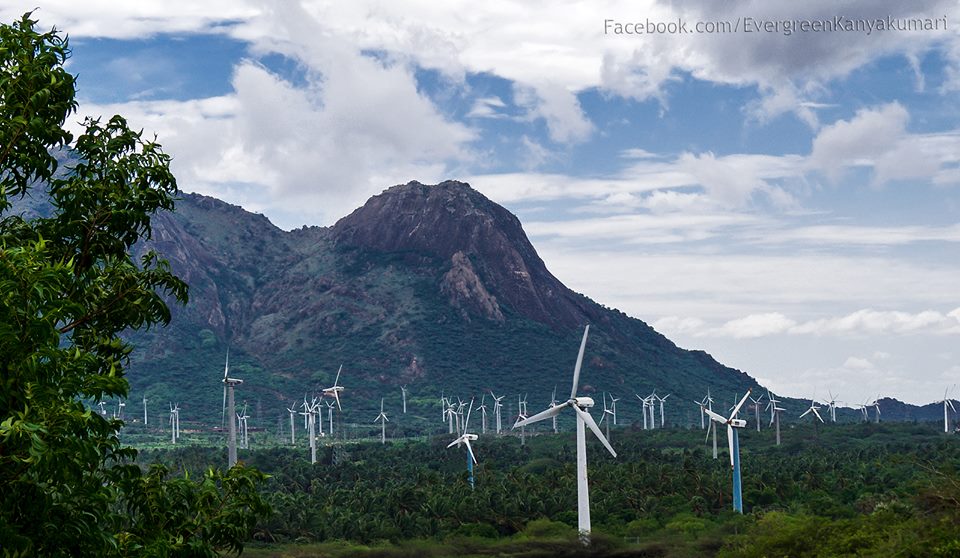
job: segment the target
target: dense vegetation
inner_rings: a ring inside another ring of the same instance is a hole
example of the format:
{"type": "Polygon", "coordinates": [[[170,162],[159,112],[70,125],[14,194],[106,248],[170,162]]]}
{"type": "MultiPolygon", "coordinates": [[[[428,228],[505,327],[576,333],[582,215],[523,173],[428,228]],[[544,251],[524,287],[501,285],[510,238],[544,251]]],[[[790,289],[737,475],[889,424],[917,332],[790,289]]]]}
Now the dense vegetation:
{"type": "Polygon", "coordinates": [[[257,516],[268,511],[256,487],[263,477],[256,471],[237,466],[227,472],[205,468],[195,479],[171,478],[161,464],[145,470],[135,463],[136,451],[122,444],[117,434],[121,424],[91,411],[85,402],[127,396],[130,387],[124,376],[132,347],[120,337],[124,332],[166,325],[171,317],[166,301],[186,302],[188,289],[156,252],[148,251],[136,260],[131,253],[134,245],[150,236],[155,213],[172,209],[178,189],[169,168],[169,159],[157,143],[130,129],[122,117],[85,120],[77,137],[63,127],[76,108],[74,78],[63,68],[70,53],[66,39],[55,30],[40,34],[28,13],[12,25],[0,24],[0,553],[4,556],[212,556],[221,550],[240,550],[257,516]],[[13,201],[39,191],[53,209],[45,216],[28,219],[11,210],[13,201]],[[56,153],[71,151],[73,163],[64,173],[56,153]]]}
{"type": "MultiPolygon", "coordinates": [[[[960,546],[960,440],[939,433],[936,424],[884,423],[793,427],[784,432],[784,445],[774,446],[771,432],[746,430],[741,434],[745,516],[731,513],[730,466],[722,443],[719,459],[713,460],[699,430],[614,430],[612,439],[620,457],[611,459],[594,440],[588,446],[595,553],[640,556],[955,556],[960,546]]],[[[546,556],[582,552],[576,541],[575,446],[571,434],[540,434],[521,445],[516,437],[483,436],[475,445],[479,461],[475,491],[467,485],[463,450],[446,449],[450,436],[392,442],[333,442],[322,446],[317,465],[309,465],[304,448],[274,447],[244,453],[246,461],[271,474],[265,496],[276,512],[256,528],[256,538],[264,544],[253,555],[405,556],[494,555],[546,556]]],[[[222,460],[222,450],[195,446],[187,448],[146,451],[145,457],[188,470],[201,470],[211,459],[222,460]]]]}

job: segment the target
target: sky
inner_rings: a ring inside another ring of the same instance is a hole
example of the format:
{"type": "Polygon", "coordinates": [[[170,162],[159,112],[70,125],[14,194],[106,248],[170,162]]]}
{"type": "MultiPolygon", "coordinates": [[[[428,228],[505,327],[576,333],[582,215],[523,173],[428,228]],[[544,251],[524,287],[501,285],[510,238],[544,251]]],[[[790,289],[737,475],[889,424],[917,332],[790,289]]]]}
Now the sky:
{"type": "Polygon", "coordinates": [[[181,189],[210,195],[265,215],[282,228],[330,224],[393,184],[461,179],[515,213],[550,270],[573,290],[643,320],[684,348],[706,350],[722,363],[743,370],[780,394],[803,398],[834,396],[847,407],[888,396],[919,405],[960,395],[960,6],[955,0],[745,1],[433,1],[145,0],[131,1],[9,0],[0,5],[1,20],[9,23],[31,9],[43,30],[54,26],[69,35],[81,117],[120,114],[165,146],[181,189]]]}

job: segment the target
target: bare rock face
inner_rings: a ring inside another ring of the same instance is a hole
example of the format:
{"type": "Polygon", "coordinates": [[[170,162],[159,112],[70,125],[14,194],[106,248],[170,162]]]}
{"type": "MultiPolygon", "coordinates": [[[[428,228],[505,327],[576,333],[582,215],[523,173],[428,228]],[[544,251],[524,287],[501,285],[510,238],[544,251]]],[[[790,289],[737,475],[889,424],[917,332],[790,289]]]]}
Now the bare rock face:
{"type": "Polygon", "coordinates": [[[448,181],[435,185],[426,185],[416,182],[391,187],[336,223],[332,229],[332,237],[338,245],[388,253],[412,252],[451,262],[450,271],[445,275],[441,286],[450,296],[451,303],[459,307],[471,306],[480,309],[481,314],[492,319],[503,320],[500,306],[506,304],[524,316],[555,327],[574,328],[590,321],[592,311],[582,298],[568,289],[548,271],[526,236],[518,219],[511,213],[462,182],[448,181]]]}
{"type": "Polygon", "coordinates": [[[449,297],[450,303],[461,310],[464,317],[469,320],[469,311],[471,310],[491,320],[498,322],[504,322],[504,317],[495,297],[489,293],[476,273],[469,259],[461,250],[453,254],[451,268],[443,277],[441,283],[441,292],[449,297]]]}

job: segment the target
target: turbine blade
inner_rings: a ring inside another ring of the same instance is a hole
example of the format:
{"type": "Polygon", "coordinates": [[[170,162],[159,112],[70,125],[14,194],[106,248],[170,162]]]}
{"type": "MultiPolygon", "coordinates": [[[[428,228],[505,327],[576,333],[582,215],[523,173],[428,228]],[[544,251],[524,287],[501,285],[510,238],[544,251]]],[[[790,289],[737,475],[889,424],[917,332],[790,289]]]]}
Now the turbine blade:
{"type": "Polygon", "coordinates": [[[605,437],[603,435],[599,427],[594,420],[591,415],[576,405],[571,405],[578,415],[593,432],[601,442],[614,457],[618,457],[616,453],[605,437]]]}
{"type": "Polygon", "coordinates": [[[463,441],[463,437],[461,436],[449,444],[448,444],[447,448],[453,447],[455,445],[459,446],[462,441],[463,441]]]}
{"type": "Polygon", "coordinates": [[[752,388],[748,389],[746,393],[740,401],[734,408],[730,416],[730,418],[736,417],[740,409],[744,404],[751,394],[752,388]]]}
{"type": "Polygon", "coordinates": [[[703,411],[709,415],[711,419],[724,424],[728,423],[728,419],[707,408],[704,408],[703,411]]]}
{"type": "Polygon", "coordinates": [[[714,428],[714,420],[713,422],[712,420],[708,422],[705,439],[705,443],[709,441],[709,438],[711,433],[711,429],[714,428]]]}
{"type": "Polygon", "coordinates": [[[336,401],[338,410],[342,411],[341,404],[340,405],[339,395],[337,390],[335,390],[334,393],[334,397],[336,401]]]}
{"type": "Polygon", "coordinates": [[[730,457],[731,468],[734,466],[734,453],[733,434],[734,436],[733,428],[729,423],[727,426],[728,446],[730,457]]]}
{"type": "Polygon", "coordinates": [[[554,416],[560,413],[563,408],[569,406],[569,402],[566,402],[549,408],[528,418],[521,420],[514,424],[513,428],[525,426],[554,416]]]}
{"type": "Polygon", "coordinates": [[[578,354],[578,356],[575,367],[573,381],[570,399],[576,398],[577,393],[579,378],[585,349],[585,345],[587,340],[590,327],[588,323],[585,328],[578,354]]]}
{"type": "Polygon", "coordinates": [[[814,409],[811,407],[799,416],[799,418],[802,418],[808,414],[814,409]]]}
{"type": "Polygon", "coordinates": [[[224,383],[223,392],[222,414],[221,425],[221,429],[225,422],[225,410],[227,394],[227,385],[228,384],[224,383]]]}
{"type": "Polygon", "coordinates": [[[472,397],[469,405],[467,414],[464,422],[463,429],[464,433],[468,432],[467,431],[467,426],[468,426],[474,400],[472,397]]]}
{"type": "Polygon", "coordinates": [[[811,408],[811,409],[819,420],[822,422],[824,422],[822,418],[816,408],[811,408]]]}

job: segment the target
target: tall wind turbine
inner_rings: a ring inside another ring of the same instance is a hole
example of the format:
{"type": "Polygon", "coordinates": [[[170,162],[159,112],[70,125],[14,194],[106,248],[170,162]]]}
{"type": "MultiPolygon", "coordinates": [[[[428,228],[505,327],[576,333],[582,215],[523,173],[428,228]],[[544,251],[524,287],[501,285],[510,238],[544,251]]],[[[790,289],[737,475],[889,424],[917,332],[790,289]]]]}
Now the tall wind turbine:
{"type": "Polygon", "coordinates": [[[607,405],[606,399],[607,399],[605,392],[603,395],[603,412],[600,420],[597,424],[603,424],[606,419],[605,433],[608,441],[611,439],[610,434],[610,424],[613,419],[614,415],[613,411],[607,405]]]}
{"type": "Polygon", "coordinates": [[[749,388],[747,392],[740,401],[733,409],[729,418],[726,418],[708,409],[706,411],[710,418],[718,424],[724,424],[727,428],[728,443],[733,474],[733,510],[739,513],[743,513],[741,485],[740,459],[739,452],[738,429],[746,426],[746,421],[736,417],[740,409],[750,395],[751,390],[749,388]]]}
{"type": "Polygon", "coordinates": [[[582,543],[588,544],[591,529],[587,472],[586,445],[585,428],[589,427],[610,453],[616,458],[616,453],[601,432],[599,427],[589,413],[588,409],[594,406],[593,398],[577,396],[577,391],[584,352],[590,325],[586,325],[575,367],[570,398],[566,401],[515,424],[514,428],[534,423],[555,416],[568,407],[576,413],[577,419],[577,432],[576,436],[577,452],[578,510],[578,527],[582,543]]]}
{"type": "Polygon", "coordinates": [[[401,388],[402,394],[402,398],[403,414],[407,414],[407,394],[406,385],[402,385],[401,388]]]}
{"type": "MultiPolygon", "coordinates": [[[[551,401],[548,407],[554,407],[559,403],[556,399],[556,384],[552,392],[551,401]]],[[[558,433],[557,417],[553,415],[552,420],[552,425],[554,433],[558,433]]]]}
{"type": "Polygon", "coordinates": [[[384,412],[383,405],[384,400],[381,398],[380,412],[376,419],[372,422],[381,422],[381,443],[385,445],[385,423],[389,421],[387,417],[384,412]]]}
{"type": "Polygon", "coordinates": [[[459,435],[457,439],[450,443],[447,448],[453,447],[456,444],[459,448],[462,444],[466,444],[467,454],[467,463],[468,479],[471,489],[474,489],[475,482],[474,475],[474,465],[477,461],[470,442],[478,439],[478,435],[469,433],[468,426],[470,415],[472,408],[473,400],[472,398],[468,408],[466,418],[463,427],[463,433],[459,435]]]}
{"type": "Polygon", "coordinates": [[[144,421],[143,421],[145,428],[148,424],[148,419],[147,404],[148,400],[144,395],[142,399],[144,416],[144,421]]]}
{"type": "Polygon", "coordinates": [[[948,406],[955,414],[956,410],[952,401],[946,397],[950,388],[947,388],[945,391],[944,398],[942,402],[944,406],[944,429],[945,433],[950,433],[949,426],[948,406]]]}
{"type": "Polygon", "coordinates": [[[880,422],[880,415],[881,415],[879,403],[879,394],[876,399],[869,405],[874,407],[875,409],[875,422],[878,423],[880,422]]]}
{"type": "Polygon", "coordinates": [[[243,380],[229,377],[229,350],[226,355],[224,375],[222,381],[224,388],[224,401],[223,414],[229,417],[228,442],[228,468],[233,467],[237,461],[237,428],[234,390],[236,386],[242,384],[243,380]]]}

